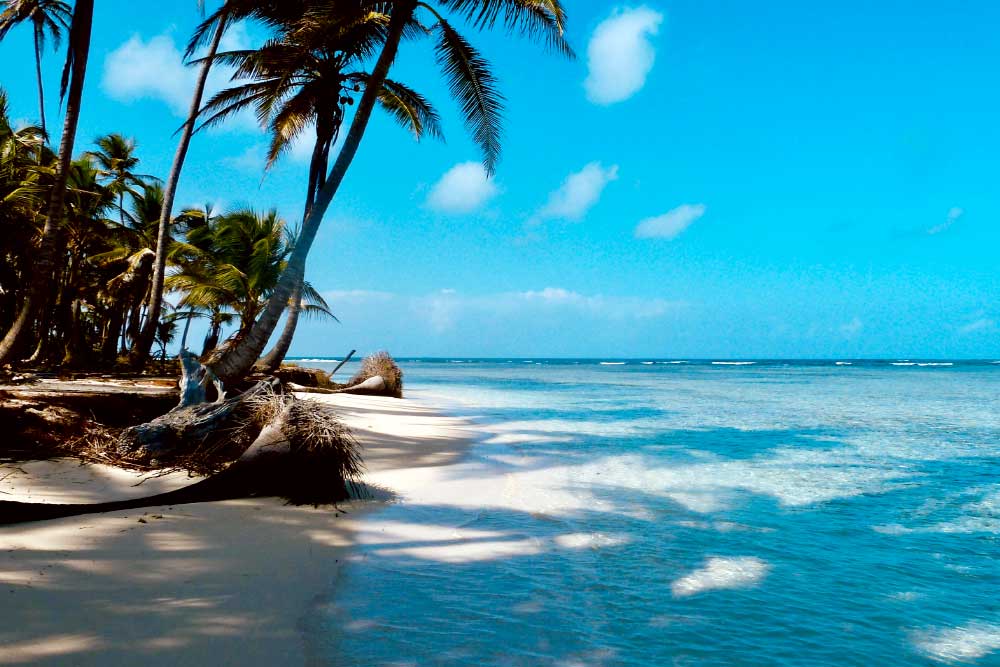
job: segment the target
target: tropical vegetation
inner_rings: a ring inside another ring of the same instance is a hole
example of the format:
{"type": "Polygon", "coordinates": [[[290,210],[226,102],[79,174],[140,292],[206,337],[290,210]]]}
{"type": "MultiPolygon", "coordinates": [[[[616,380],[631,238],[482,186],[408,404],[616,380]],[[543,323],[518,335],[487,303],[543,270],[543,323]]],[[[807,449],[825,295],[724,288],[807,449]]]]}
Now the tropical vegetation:
{"type": "MultiPolygon", "coordinates": [[[[201,350],[203,364],[226,382],[240,379],[254,368],[273,369],[288,351],[300,314],[331,315],[329,307],[305,279],[306,262],[319,228],[361,144],[374,111],[379,108],[418,138],[444,134],[433,103],[409,84],[388,76],[404,40],[433,39],[436,72],[443,77],[490,174],[496,169],[501,154],[503,100],[488,61],[461,31],[499,28],[534,39],[559,54],[572,55],[563,35],[566,17],[559,0],[226,0],[206,16],[190,40],[187,57],[199,69],[188,116],[180,131],[173,165],[165,181],[141,172],[140,145],[119,133],[97,138],[85,151],[77,148],[76,133],[89,54],[95,0],[7,0],[0,4],[0,39],[22,23],[34,29],[36,62],[40,62],[46,35],[55,43],[64,32],[69,36],[61,87],[65,113],[58,146],[52,146],[44,126],[13,127],[4,94],[0,93],[0,353],[0,365],[25,363],[93,367],[127,364],[140,369],[157,343],[160,358],[184,321],[183,347],[191,317],[205,317],[209,330],[201,350]],[[284,221],[275,211],[244,207],[217,213],[209,207],[176,209],[174,202],[188,148],[202,126],[224,123],[242,111],[252,110],[271,139],[263,173],[281,159],[293,141],[307,136],[313,149],[302,193],[302,220],[284,221]],[[220,51],[224,31],[243,20],[253,22],[267,35],[255,49],[220,51]],[[204,100],[209,70],[222,65],[233,70],[232,85],[204,100]],[[271,353],[262,354],[284,313],[286,325],[271,353]]],[[[39,116],[44,114],[43,83],[39,66],[39,116]]]]}

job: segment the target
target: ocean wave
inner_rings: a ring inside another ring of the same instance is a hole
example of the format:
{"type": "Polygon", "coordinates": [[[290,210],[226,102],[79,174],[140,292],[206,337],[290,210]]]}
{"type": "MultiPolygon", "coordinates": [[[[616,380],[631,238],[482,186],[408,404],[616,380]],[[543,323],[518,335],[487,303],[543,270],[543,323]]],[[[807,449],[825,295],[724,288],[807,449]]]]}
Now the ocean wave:
{"type": "Polygon", "coordinates": [[[713,361],[711,365],[728,365],[737,366],[752,365],[756,363],[752,361],[713,361]]]}
{"type": "Polygon", "coordinates": [[[641,361],[643,362],[639,362],[643,365],[652,365],[656,362],[650,361],[641,361]]]}
{"type": "Polygon", "coordinates": [[[836,364],[834,365],[841,366],[849,366],[854,364],[852,362],[844,361],[838,361],[834,363],[836,364]]]}
{"type": "Polygon", "coordinates": [[[658,362],[656,363],[662,364],[677,365],[690,363],[688,361],[684,360],[675,360],[673,361],[664,361],[658,362]]]}
{"type": "Polygon", "coordinates": [[[627,363],[622,361],[615,362],[605,361],[601,361],[603,362],[599,362],[599,365],[624,365],[627,363]]]}
{"type": "Polygon", "coordinates": [[[951,362],[923,362],[916,364],[920,367],[949,367],[955,365],[951,362]]]}
{"type": "Polygon", "coordinates": [[[915,362],[905,361],[901,361],[899,362],[891,362],[892,367],[893,366],[915,366],[918,364],[915,362]]]}

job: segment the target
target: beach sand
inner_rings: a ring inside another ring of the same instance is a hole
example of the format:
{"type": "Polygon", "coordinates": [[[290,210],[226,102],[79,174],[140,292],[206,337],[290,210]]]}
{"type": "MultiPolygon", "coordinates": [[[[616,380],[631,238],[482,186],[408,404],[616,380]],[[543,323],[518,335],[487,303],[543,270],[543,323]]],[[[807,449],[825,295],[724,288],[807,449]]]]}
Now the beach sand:
{"type": "MultiPolygon", "coordinates": [[[[69,518],[0,528],[0,665],[296,665],[308,662],[302,628],[310,608],[329,594],[338,567],[357,536],[385,531],[364,518],[384,501],[351,502],[340,509],[287,506],[278,499],[256,499],[162,507],[69,518]]],[[[388,493],[424,487],[461,459],[476,432],[468,421],[442,415],[425,402],[375,397],[338,395],[318,398],[336,406],[363,446],[367,469],[365,482],[388,493]]],[[[91,502],[154,494],[192,483],[183,472],[149,479],[137,486],[139,475],[103,466],[57,461],[0,466],[0,499],[39,502],[91,502]]]]}

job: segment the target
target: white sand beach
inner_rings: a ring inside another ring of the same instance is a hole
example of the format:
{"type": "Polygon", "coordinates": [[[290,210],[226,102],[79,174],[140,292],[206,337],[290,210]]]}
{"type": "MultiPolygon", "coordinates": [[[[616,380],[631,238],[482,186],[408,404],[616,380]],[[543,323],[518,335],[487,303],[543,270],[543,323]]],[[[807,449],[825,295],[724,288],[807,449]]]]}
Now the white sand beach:
{"type": "MultiPolygon", "coordinates": [[[[307,662],[302,623],[312,604],[329,594],[338,565],[357,536],[369,541],[407,539],[420,530],[433,542],[432,527],[399,527],[400,535],[364,517],[386,501],[352,502],[337,509],[287,506],[279,499],[256,499],[171,506],[77,517],[0,528],[0,665],[298,665],[307,662]]],[[[336,405],[363,446],[368,484],[393,492],[404,502],[408,492],[436,484],[446,476],[444,470],[460,460],[476,432],[468,421],[443,415],[419,400],[339,395],[320,398],[336,405]]],[[[122,499],[168,491],[194,481],[182,472],[141,481],[140,475],[99,465],[81,465],[74,461],[47,461],[0,466],[0,499],[63,503],[122,499]]],[[[441,494],[483,493],[483,487],[466,484],[442,485],[441,494]]]]}

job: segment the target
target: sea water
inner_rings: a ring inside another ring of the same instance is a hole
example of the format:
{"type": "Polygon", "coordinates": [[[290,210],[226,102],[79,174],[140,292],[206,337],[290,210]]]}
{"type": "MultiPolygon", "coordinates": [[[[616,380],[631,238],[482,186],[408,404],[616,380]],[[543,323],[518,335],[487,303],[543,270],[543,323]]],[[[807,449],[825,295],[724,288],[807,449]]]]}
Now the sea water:
{"type": "Polygon", "coordinates": [[[724,362],[681,360],[477,360],[404,361],[408,391],[478,420],[485,435],[468,455],[503,480],[503,500],[478,507],[470,503],[391,504],[377,518],[433,526],[426,540],[437,545],[482,540],[503,546],[491,558],[439,558],[408,545],[370,545],[338,569],[327,603],[318,605],[307,625],[310,660],[314,665],[761,665],[1000,665],[1000,364],[991,362],[890,361],[724,362]]]}

